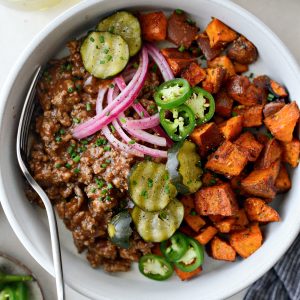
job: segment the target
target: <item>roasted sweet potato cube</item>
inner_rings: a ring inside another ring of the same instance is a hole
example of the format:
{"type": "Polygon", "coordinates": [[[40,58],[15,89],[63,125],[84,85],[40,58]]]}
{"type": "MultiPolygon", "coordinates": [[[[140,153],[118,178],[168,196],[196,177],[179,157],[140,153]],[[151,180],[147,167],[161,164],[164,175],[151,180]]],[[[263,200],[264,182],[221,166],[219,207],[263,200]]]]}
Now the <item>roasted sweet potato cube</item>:
{"type": "Polygon", "coordinates": [[[193,215],[189,214],[184,217],[185,222],[196,232],[197,232],[206,224],[205,220],[198,215],[193,215]]]}
{"type": "Polygon", "coordinates": [[[203,188],[198,191],[195,196],[195,209],[199,215],[216,215],[229,216],[233,216],[238,209],[238,205],[234,193],[231,189],[229,184],[222,184],[220,185],[203,188]]]}
{"type": "Polygon", "coordinates": [[[194,237],[200,244],[205,245],[216,235],[218,231],[215,227],[211,226],[207,226],[209,227],[204,228],[199,234],[194,237]]]}
{"type": "Polygon", "coordinates": [[[236,176],[240,174],[244,168],[247,163],[247,157],[245,153],[240,150],[237,146],[229,141],[226,141],[210,156],[205,166],[208,169],[226,176],[236,176]]]}
{"type": "Polygon", "coordinates": [[[257,127],[262,125],[263,121],[262,117],[263,105],[262,105],[256,104],[258,105],[248,106],[240,105],[234,108],[233,110],[233,114],[236,114],[240,116],[243,116],[243,127],[257,127]]]}
{"type": "Polygon", "coordinates": [[[151,253],[152,253],[159,256],[163,256],[163,255],[160,249],[160,245],[159,243],[155,243],[153,247],[151,249],[151,253]]]}
{"type": "Polygon", "coordinates": [[[208,61],[209,61],[220,55],[222,48],[211,48],[208,36],[204,33],[198,34],[196,40],[202,52],[207,60],[208,61]]]}
{"type": "Polygon", "coordinates": [[[188,236],[193,237],[195,236],[195,232],[187,225],[186,224],[182,224],[179,229],[180,232],[188,236]]]}
{"type": "Polygon", "coordinates": [[[238,195],[243,195],[244,193],[243,188],[242,190],[241,183],[242,179],[243,179],[248,175],[244,172],[241,172],[241,174],[237,176],[232,176],[234,177],[230,178],[230,184],[234,192],[238,195]]]}
{"type": "Polygon", "coordinates": [[[275,187],[277,192],[279,193],[283,193],[287,191],[291,188],[291,181],[287,170],[284,164],[281,164],[280,170],[275,182],[275,187]]]}
{"type": "Polygon", "coordinates": [[[216,175],[211,172],[210,173],[207,169],[203,174],[201,178],[203,188],[204,187],[216,185],[223,183],[223,181],[217,177],[216,176],[216,175]]]}
{"type": "Polygon", "coordinates": [[[230,59],[225,55],[217,57],[216,58],[210,61],[208,61],[208,64],[207,64],[209,68],[221,67],[225,69],[226,71],[226,78],[227,78],[236,74],[235,71],[234,67],[230,59]]]}
{"type": "Polygon", "coordinates": [[[211,93],[217,93],[220,89],[223,82],[226,76],[226,71],[222,67],[218,67],[216,68],[207,68],[206,70],[207,74],[206,78],[202,83],[202,87],[206,90],[211,93]]]}
{"type": "Polygon", "coordinates": [[[264,119],[264,122],[266,126],[270,131],[276,139],[284,142],[288,142],[292,141],[294,129],[299,118],[299,110],[298,106],[294,100],[292,103],[286,105],[280,110],[274,114],[264,119]]]}
{"type": "Polygon", "coordinates": [[[245,210],[248,217],[250,221],[263,223],[272,222],[278,222],[280,219],[279,215],[276,210],[275,210],[270,206],[265,203],[266,202],[261,199],[257,198],[249,198],[245,200],[244,205],[245,210]]]}
{"type": "Polygon", "coordinates": [[[264,169],[270,167],[270,165],[279,159],[281,159],[282,151],[282,149],[279,143],[273,138],[269,139],[265,145],[263,150],[259,158],[256,162],[255,165],[255,169],[264,169]]]}
{"type": "Polygon", "coordinates": [[[255,77],[253,80],[253,84],[257,87],[263,88],[265,90],[269,90],[270,78],[266,75],[262,75],[255,77]]]}
{"type": "Polygon", "coordinates": [[[236,257],[236,252],[232,246],[231,246],[225,241],[216,236],[212,239],[211,244],[211,253],[213,258],[218,260],[231,261],[235,261],[236,257]]]}
{"type": "Polygon", "coordinates": [[[210,42],[210,46],[213,48],[218,48],[223,46],[233,41],[238,37],[237,33],[222,22],[219,20],[215,18],[212,19],[212,20],[207,26],[205,30],[209,38],[210,42]]]}
{"type": "Polygon", "coordinates": [[[154,41],[162,41],[166,39],[167,29],[167,19],[165,15],[162,11],[158,11],[160,12],[154,12],[143,14],[140,15],[139,18],[141,26],[142,34],[143,39],[149,41],[153,42],[154,41]]]}
{"type": "Polygon", "coordinates": [[[210,122],[197,127],[194,130],[191,134],[190,137],[193,142],[198,145],[200,152],[201,157],[205,157],[209,151],[213,151],[223,142],[224,138],[221,132],[218,127],[214,122],[210,122]]]}
{"type": "Polygon", "coordinates": [[[235,73],[240,74],[241,74],[248,71],[249,69],[248,65],[246,64],[241,64],[237,62],[234,61],[233,63],[235,71],[235,73]]]}
{"type": "Polygon", "coordinates": [[[243,228],[249,224],[249,221],[247,217],[246,213],[244,209],[239,209],[237,213],[235,215],[236,220],[234,225],[232,229],[235,230],[239,230],[243,228]]]}
{"type": "Polygon", "coordinates": [[[288,96],[288,94],[285,88],[277,82],[271,79],[270,81],[270,85],[269,87],[272,93],[276,95],[278,97],[284,98],[288,96]]]}
{"type": "Polygon", "coordinates": [[[190,195],[186,195],[182,197],[180,201],[181,201],[184,207],[184,214],[185,216],[191,214],[189,213],[193,210],[194,206],[194,200],[192,196],[190,195]]]}
{"type": "Polygon", "coordinates": [[[220,130],[227,141],[228,140],[233,140],[242,132],[243,126],[243,117],[241,116],[235,116],[218,125],[220,130]]]}
{"type": "Polygon", "coordinates": [[[221,215],[209,215],[208,218],[214,223],[222,221],[225,217],[221,215]]]}
{"type": "Polygon", "coordinates": [[[206,78],[206,73],[204,69],[199,66],[200,65],[195,62],[192,62],[187,68],[182,71],[181,76],[182,77],[186,79],[190,84],[192,86],[194,86],[198,84],[206,78]]]}
{"type": "Polygon", "coordinates": [[[248,40],[243,36],[241,36],[233,42],[228,51],[228,54],[229,58],[241,64],[250,64],[257,60],[258,54],[257,50],[253,43],[248,40]]]}
{"type": "Polygon", "coordinates": [[[248,257],[261,247],[263,239],[261,231],[258,225],[259,224],[253,224],[250,226],[251,227],[244,230],[237,232],[232,233],[229,238],[230,244],[241,257],[246,258],[248,257]]]}
{"type": "Polygon", "coordinates": [[[256,161],[260,154],[262,149],[263,149],[263,145],[258,142],[255,138],[253,134],[249,132],[244,132],[246,133],[241,134],[239,138],[234,142],[239,148],[239,149],[247,155],[247,159],[250,161],[256,161]]]}
{"type": "Polygon", "coordinates": [[[274,185],[276,179],[279,172],[280,164],[279,160],[272,164],[269,168],[257,170],[252,171],[248,176],[241,181],[241,185],[244,191],[251,195],[264,198],[274,198],[276,194],[274,185]]]}
{"type": "Polygon", "coordinates": [[[177,275],[182,281],[189,280],[194,277],[198,276],[201,272],[202,271],[202,267],[200,265],[197,269],[193,270],[195,271],[185,272],[179,269],[175,266],[174,267],[174,271],[175,271],[177,275]]]}
{"type": "Polygon", "coordinates": [[[289,164],[294,168],[298,166],[299,160],[300,142],[298,139],[294,138],[289,142],[282,142],[281,144],[283,151],[282,157],[283,161],[289,164]]]}
{"type": "Polygon", "coordinates": [[[263,111],[264,118],[266,118],[272,115],[277,112],[284,107],[285,103],[282,101],[274,101],[265,105],[263,111]]]}
{"type": "Polygon", "coordinates": [[[231,117],[233,104],[233,99],[229,97],[229,96],[225,90],[220,90],[215,96],[215,112],[220,116],[227,118],[231,117]]]}
{"type": "Polygon", "coordinates": [[[229,233],[232,229],[236,221],[236,218],[234,217],[227,217],[220,221],[214,223],[215,227],[217,228],[219,232],[224,233],[229,233]]]}
{"type": "Polygon", "coordinates": [[[217,125],[218,125],[224,122],[226,120],[224,118],[216,114],[215,113],[212,119],[217,125]]]}

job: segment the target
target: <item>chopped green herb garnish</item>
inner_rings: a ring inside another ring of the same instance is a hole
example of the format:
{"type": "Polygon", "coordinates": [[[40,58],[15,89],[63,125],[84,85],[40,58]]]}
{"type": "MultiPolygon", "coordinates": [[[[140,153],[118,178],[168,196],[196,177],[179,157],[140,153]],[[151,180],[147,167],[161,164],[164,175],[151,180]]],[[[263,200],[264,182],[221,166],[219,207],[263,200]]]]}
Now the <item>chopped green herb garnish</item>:
{"type": "Polygon", "coordinates": [[[111,150],[111,146],[110,145],[106,145],[103,149],[105,150],[103,151],[110,151],[111,150]]]}
{"type": "Polygon", "coordinates": [[[110,165],[111,161],[110,159],[106,159],[105,161],[108,165],[109,163],[110,165]]]}
{"type": "Polygon", "coordinates": [[[64,129],[60,129],[59,133],[62,135],[65,134],[65,130],[64,129]]]}
{"type": "Polygon", "coordinates": [[[176,14],[182,14],[183,12],[183,10],[179,9],[175,9],[176,14]]]}
{"type": "Polygon", "coordinates": [[[148,178],[148,187],[151,188],[153,187],[153,180],[150,178],[148,178]]]}
{"type": "Polygon", "coordinates": [[[161,211],[159,214],[159,218],[163,220],[167,218],[167,213],[165,211],[161,211]]]}
{"type": "Polygon", "coordinates": [[[66,70],[69,71],[73,70],[72,69],[72,64],[70,63],[69,62],[66,66],[66,70]]]}
{"type": "Polygon", "coordinates": [[[198,214],[194,211],[191,211],[190,214],[192,216],[196,216],[198,214]]]}
{"type": "Polygon", "coordinates": [[[74,151],[75,145],[71,145],[67,148],[67,152],[70,154],[74,151]]]}
{"type": "Polygon", "coordinates": [[[73,93],[74,91],[75,90],[71,87],[69,87],[67,91],[69,92],[67,93],[73,93]]]}
{"type": "Polygon", "coordinates": [[[144,117],[144,112],[142,110],[141,115],[141,117],[144,117]]]}
{"type": "Polygon", "coordinates": [[[105,200],[107,201],[111,201],[111,197],[110,196],[106,196],[105,200]]]}
{"type": "Polygon", "coordinates": [[[82,89],[82,85],[80,84],[76,84],[76,87],[77,91],[81,91],[82,89]]]}
{"type": "Polygon", "coordinates": [[[92,188],[90,192],[93,193],[95,193],[96,192],[96,188],[92,188]]]}
{"type": "Polygon", "coordinates": [[[102,51],[106,54],[108,54],[109,50],[109,48],[106,48],[102,51]]]}
{"type": "Polygon", "coordinates": [[[169,174],[165,174],[164,177],[165,180],[168,180],[169,178],[169,174]]]}
{"type": "Polygon", "coordinates": [[[109,88],[114,88],[115,86],[115,85],[111,83],[110,85],[109,83],[109,88]]]}
{"type": "Polygon", "coordinates": [[[267,97],[267,100],[271,102],[272,101],[274,100],[275,96],[273,94],[269,93],[267,97]]]}
{"type": "Polygon", "coordinates": [[[75,168],[74,171],[75,174],[77,174],[81,171],[80,170],[79,168],[75,168]]]}
{"type": "Polygon", "coordinates": [[[76,118],[73,118],[73,122],[77,124],[80,123],[80,119],[76,118]]]}
{"type": "Polygon", "coordinates": [[[71,164],[67,163],[65,165],[66,168],[70,169],[71,168],[71,164]]]}
{"type": "Polygon", "coordinates": [[[232,112],[232,117],[238,116],[237,112],[232,112]]]}
{"type": "Polygon", "coordinates": [[[101,188],[104,186],[104,181],[101,180],[97,178],[95,178],[95,181],[98,187],[101,188]]]}
{"type": "Polygon", "coordinates": [[[185,51],[185,48],[182,44],[178,49],[178,51],[183,52],[185,51]]]}
{"type": "Polygon", "coordinates": [[[80,156],[78,155],[76,155],[73,159],[74,162],[77,163],[80,161],[80,156]]]}
{"type": "Polygon", "coordinates": [[[113,57],[111,55],[107,55],[107,60],[108,62],[111,61],[113,57]]]}
{"type": "Polygon", "coordinates": [[[195,21],[191,20],[193,19],[188,18],[187,17],[186,22],[191,25],[195,25],[195,21]]]}
{"type": "Polygon", "coordinates": [[[135,144],[135,140],[131,140],[127,143],[131,144],[135,144]]]}
{"type": "Polygon", "coordinates": [[[92,37],[90,37],[90,41],[93,42],[96,40],[92,37]]]}
{"type": "Polygon", "coordinates": [[[148,196],[148,194],[146,190],[144,190],[141,192],[141,196],[146,197],[148,196]]]}
{"type": "Polygon", "coordinates": [[[218,182],[214,179],[212,179],[209,181],[210,185],[213,185],[217,183],[218,182]]]}
{"type": "Polygon", "coordinates": [[[137,69],[139,66],[140,65],[136,62],[134,63],[133,63],[132,67],[133,65],[133,68],[137,69]]]}
{"type": "Polygon", "coordinates": [[[91,111],[91,104],[90,103],[86,103],[86,109],[87,111],[91,111]]]}
{"type": "Polygon", "coordinates": [[[104,36],[101,36],[99,37],[100,43],[104,43],[105,41],[104,36]]]}
{"type": "Polygon", "coordinates": [[[86,145],[88,144],[88,141],[86,140],[81,140],[81,142],[80,140],[81,144],[86,145]]]}
{"type": "Polygon", "coordinates": [[[107,192],[107,189],[103,189],[101,192],[101,194],[105,194],[103,195],[107,194],[108,190],[107,192]]]}
{"type": "Polygon", "coordinates": [[[120,120],[122,123],[126,123],[126,119],[124,118],[120,118],[120,120]]]}
{"type": "Polygon", "coordinates": [[[270,139],[274,138],[273,137],[273,136],[270,132],[266,132],[265,135],[270,139]]]}
{"type": "Polygon", "coordinates": [[[156,73],[158,68],[157,64],[154,64],[152,68],[152,72],[155,73],[156,73]]]}
{"type": "Polygon", "coordinates": [[[103,168],[106,168],[107,166],[107,164],[101,164],[102,169],[103,168]]]}
{"type": "Polygon", "coordinates": [[[55,168],[60,168],[62,166],[61,163],[57,163],[56,165],[55,163],[55,168]]]}
{"type": "Polygon", "coordinates": [[[63,139],[59,136],[58,136],[55,138],[56,142],[61,142],[62,140],[63,139]]]}
{"type": "Polygon", "coordinates": [[[105,61],[104,60],[100,60],[100,64],[105,64],[105,61]]]}
{"type": "Polygon", "coordinates": [[[113,133],[116,131],[114,126],[112,125],[110,125],[110,128],[113,133]]]}
{"type": "Polygon", "coordinates": [[[113,187],[114,186],[110,183],[108,183],[107,186],[108,189],[112,189],[113,187]]]}
{"type": "Polygon", "coordinates": [[[114,26],[110,26],[108,29],[108,32],[113,33],[114,33],[115,27],[114,26]]]}
{"type": "Polygon", "coordinates": [[[100,138],[96,140],[96,146],[106,145],[107,144],[107,140],[103,138],[100,138]]]}
{"type": "Polygon", "coordinates": [[[165,187],[165,190],[168,195],[170,192],[170,187],[168,183],[165,187]]]}

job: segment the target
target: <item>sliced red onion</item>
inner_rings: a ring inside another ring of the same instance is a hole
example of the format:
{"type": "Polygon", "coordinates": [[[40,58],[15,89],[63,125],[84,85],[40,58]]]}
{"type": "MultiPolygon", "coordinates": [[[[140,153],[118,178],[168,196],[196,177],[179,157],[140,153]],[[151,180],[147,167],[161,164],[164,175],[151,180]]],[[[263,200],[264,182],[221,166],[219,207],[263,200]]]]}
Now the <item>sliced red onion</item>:
{"type": "Polygon", "coordinates": [[[134,101],[137,97],[142,88],[145,81],[148,68],[148,57],[147,50],[143,47],[141,54],[141,61],[138,69],[132,80],[122,92],[118,96],[113,103],[107,105],[103,111],[98,115],[73,129],[73,136],[78,139],[81,139],[93,134],[102,128],[106,125],[112,122],[119,114],[127,109],[134,101]]]}
{"type": "Polygon", "coordinates": [[[126,123],[124,123],[125,127],[131,129],[149,129],[158,126],[160,123],[159,115],[157,112],[157,114],[141,119],[136,120],[126,119],[126,123]]]}
{"type": "Polygon", "coordinates": [[[155,45],[148,43],[147,42],[146,47],[147,49],[149,54],[157,65],[165,81],[171,80],[174,79],[174,75],[168,63],[164,57],[160,52],[158,48],[155,45]]]}
{"type": "Polygon", "coordinates": [[[85,80],[84,85],[84,87],[91,84],[92,82],[92,76],[91,75],[85,80]]]}

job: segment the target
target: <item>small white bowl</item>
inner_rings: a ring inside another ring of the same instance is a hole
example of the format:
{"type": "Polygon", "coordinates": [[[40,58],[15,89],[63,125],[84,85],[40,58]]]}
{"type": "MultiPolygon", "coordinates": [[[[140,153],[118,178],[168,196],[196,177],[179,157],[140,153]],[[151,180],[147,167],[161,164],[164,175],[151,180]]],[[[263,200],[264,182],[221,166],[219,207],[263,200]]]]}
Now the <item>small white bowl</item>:
{"type": "MultiPolygon", "coordinates": [[[[1,152],[0,161],[0,199],[9,222],[20,240],[31,254],[49,273],[53,274],[50,241],[45,213],[28,202],[25,197],[23,179],[18,168],[15,151],[16,130],[20,112],[31,77],[37,65],[43,65],[64,47],[66,42],[75,37],[82,31],[94,26],[100,18],[116,10],[123,9],[158,9],[171,10],[180,8],[190,13],[203,30],[211,16],[217,17],[252,41],[257,46],[260,56],[259,61],[251,67],[251,71],[257,74],[267,74],[286,85],[293,100],[300,99],[300,73],[296,62],[282,42],[258,19],[243,9],[229,1],[219,0],[191,0],[187,1],[177,0],[115,0],[91,1],[83,1],[57,18],[41,32],[25,50],[9,75],[1,93],[0,120],[1,124],[0,133],[1,152]]],[[[299,184],[299,170],[293,171],[293,189],[276,205],[282,218],[281,222],[268,225],[265,230],[265,241],[262,247],[249,258],[232,263],[215,262],[207,257],[202,275],[198,278],[189,282],[181,282],[175,277],[165,282],[154,282],[140,275],[135,267],[133,271],[123,274],[107,274],[100,270],[95,270],[90,267],[84,256],[77,253],[70,234],[62,225],[60,230],[66,283],[74,289],[92,299],[135,299],[144,300],[149,299],[180,300],[190,298],[199,299],[223,299],[241,290],[253,282],[274,265],[288,248],[299,232],[300,225],[299,184]]]]}

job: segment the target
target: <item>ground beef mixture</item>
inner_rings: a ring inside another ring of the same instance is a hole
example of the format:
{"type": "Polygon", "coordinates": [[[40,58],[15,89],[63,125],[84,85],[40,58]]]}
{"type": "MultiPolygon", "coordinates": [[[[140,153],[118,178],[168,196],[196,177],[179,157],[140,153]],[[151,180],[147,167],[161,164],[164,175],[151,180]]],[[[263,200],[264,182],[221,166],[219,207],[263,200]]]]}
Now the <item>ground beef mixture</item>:
{"type": "MultiPolygon", "coordinates": [[[[128,271],[132,261],[137,261],[141,255],[151,252],[152,244],[144,242],[135,231],[132,237],[130,249],[121,249],[111,243],[107,236],[107,224],[115,214],[127,205],[128,199],[127,177],[130,169],[137,159],[112,147],[100,132],[86,139],[80,141],[73,139],[70,130],[79,123],[83,122],[95,115],[96,98],[100,86],[109,82],[92,78],[88,85],[85,83],[89,75],[83,67],[79,51],[80,42],[73,41],[68,44],[70,55],[64,59],[51,61],[38,84],[37,95],[41,109],[37,114],[35,125],[37,139],[32,149],[29,164],[34,177],[46,192],[66,226],[72,233],[75,244],[79,252],[86,251],[88,260],[93,268],[101,266],[108,272],[128,271]]],[[[154,102],[149,100],[153,91],[153,86],[157,86],[160,82],[160,78],[150,71],[146,84],[140,95],[142,105],[152,114],[157,110],[154,102]]],[[[28,188],[27,195],[30,200],[42,206],[41,201],[35,193],[28,188]]]]}

